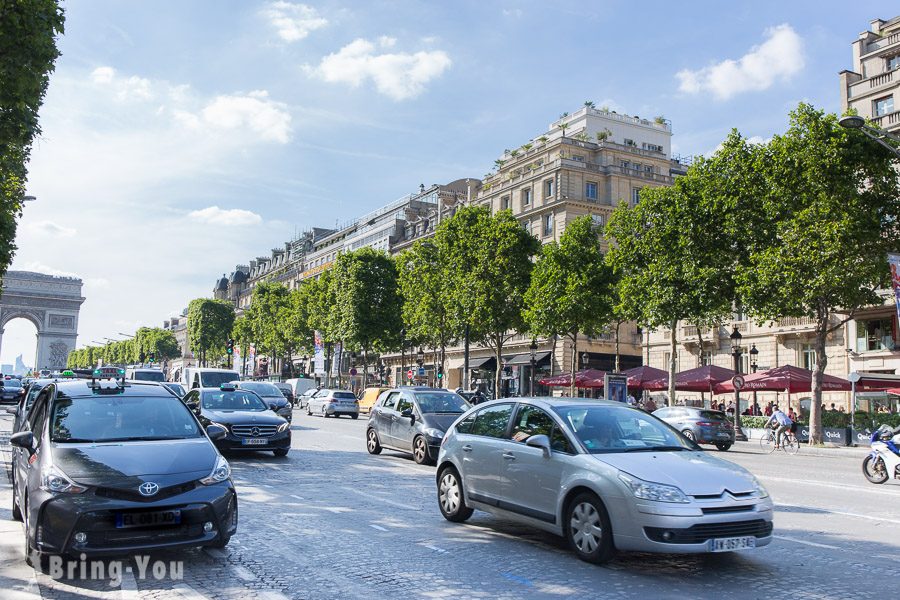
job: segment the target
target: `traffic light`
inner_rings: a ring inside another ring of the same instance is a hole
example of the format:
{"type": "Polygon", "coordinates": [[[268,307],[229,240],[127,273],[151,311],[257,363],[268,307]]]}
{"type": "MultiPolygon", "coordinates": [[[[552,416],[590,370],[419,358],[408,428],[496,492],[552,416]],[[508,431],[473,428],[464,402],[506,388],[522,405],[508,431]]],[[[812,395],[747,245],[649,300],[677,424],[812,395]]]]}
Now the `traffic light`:
{"type": "Polygon", "coordinates": [[[437,371],[437,377],[440,381],[443,377],[443,366],[441,365],[439,365],[437,371]]]}
{"type": "Polygon", "coordinates": [[[139,361],[140,363],[144,363],[146,359],[146,355],[142,350],[139,355],[139,361]]]}
{"type": "Polygon", "coordinates": [[[230,356],[234,354],[235,340],[233,339],[229,339],[227,343],[226,352],[226,354],[230,356]]]}
{"type": "Polygon", "coordinates": [[[155,354],[154,352],[150,352],[149,357],[149,361],[150,363],[154,363],[155,361],[155,354]]]}

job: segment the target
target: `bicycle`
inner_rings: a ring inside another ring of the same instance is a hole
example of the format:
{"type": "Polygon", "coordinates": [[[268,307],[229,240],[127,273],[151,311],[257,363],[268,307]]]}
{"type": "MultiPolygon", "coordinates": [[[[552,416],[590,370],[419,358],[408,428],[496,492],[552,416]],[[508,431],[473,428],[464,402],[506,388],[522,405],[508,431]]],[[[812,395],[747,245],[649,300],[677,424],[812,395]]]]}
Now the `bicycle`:
{"type": "MultiPolygon", "coordinates": [[[[800,444],[793,432],[789,429],[782,434],[780,449],[791,455],[795,455],[799,452],[800,444]]],[[[773,453],[778,447],[775,443],[775,431],[769,427],[760,439],[760,447],[766,453],[773,453]]]]}

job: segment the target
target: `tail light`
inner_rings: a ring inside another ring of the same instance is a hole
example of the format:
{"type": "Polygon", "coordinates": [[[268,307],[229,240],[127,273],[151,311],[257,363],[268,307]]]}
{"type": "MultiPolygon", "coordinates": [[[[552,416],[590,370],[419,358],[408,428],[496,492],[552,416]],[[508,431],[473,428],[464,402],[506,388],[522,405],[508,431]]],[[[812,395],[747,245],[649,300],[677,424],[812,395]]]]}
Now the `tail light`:
{"type": "Polygon", "coordinates": [[[704,421],[699,421],[695,424],[702,427],[711,427],[719,424],[717,423],[710,422],[704,421]]]}

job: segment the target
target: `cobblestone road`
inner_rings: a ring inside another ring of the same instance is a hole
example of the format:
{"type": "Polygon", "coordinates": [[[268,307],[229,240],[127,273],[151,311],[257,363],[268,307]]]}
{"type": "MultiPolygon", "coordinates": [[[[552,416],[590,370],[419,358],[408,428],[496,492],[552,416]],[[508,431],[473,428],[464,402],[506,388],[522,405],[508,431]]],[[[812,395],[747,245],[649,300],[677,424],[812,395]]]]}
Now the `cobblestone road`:
{"type": "Polygon", "coordinates": [[[150,558],[168,567],[160,580],[133,559],[125,562],[121,578],[86,579],[76,576],[55,579],[24,567],[21,526],[10,518],[11,491],[7,478],[9,417],[0,419],[0,599],[146,598],[150,599],[259,598],[265,600],[287,598],[556,598],[574,597],[659,599],[742,598],[842,599],[883,597],[900,578],[900,481],[874,487],[863,480],[859,469],[862,453],[843,452],[832,456],[762,456],[753,444],[740,444],[724,456],[757,472],[776,500],[776,538],[770,546],[744,553],[697,556],[623,554],[604,568],[578,561],[558,538],[479,512],[465,525],[450,524],[441,517],[434,498],[434,468],[415,465],[408,456],[386,451],[380,456],[368,456],[364,446],[365,421],[302,416],[298,410],[293,426],[294,448],[286,459],[266,454],[230,457],[240,500],[240,529],[226,550],[197,550],[161,553],[150,558]],[[170,560],[184,565],[182,578],[171,578],[170,560]]]}

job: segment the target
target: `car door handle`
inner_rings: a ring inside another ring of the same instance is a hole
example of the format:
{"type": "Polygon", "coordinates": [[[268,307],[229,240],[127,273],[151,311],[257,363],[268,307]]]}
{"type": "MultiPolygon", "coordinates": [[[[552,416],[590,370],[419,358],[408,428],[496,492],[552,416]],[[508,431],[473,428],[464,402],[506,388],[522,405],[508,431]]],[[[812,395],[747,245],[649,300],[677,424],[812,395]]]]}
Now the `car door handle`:
{"type": "Polygon", "coordinates": [[[507,460],[514,460],[516,459],[515,455],[511,452],[506,452],[502,454],[503,458],[507,460]]]}
{"type": "Polygon", "coordinates": [[[465,445],[460,449],[465,452],[471,452],[473,448],[472,447],[471,445],[465,445]]]}

